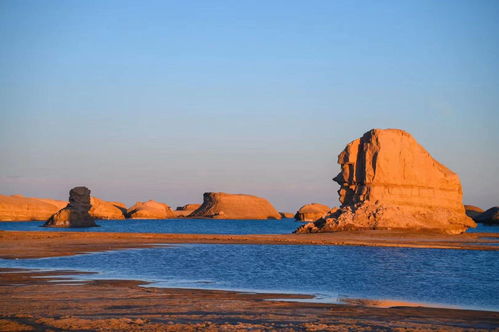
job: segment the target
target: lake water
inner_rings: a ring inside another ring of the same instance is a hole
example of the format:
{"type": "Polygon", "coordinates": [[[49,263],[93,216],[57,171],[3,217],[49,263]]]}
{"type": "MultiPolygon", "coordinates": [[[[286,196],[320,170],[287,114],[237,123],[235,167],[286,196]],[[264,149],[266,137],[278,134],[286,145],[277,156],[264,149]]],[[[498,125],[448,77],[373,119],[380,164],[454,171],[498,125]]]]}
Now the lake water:
{"type": "MultiPolygon", "coordinates": [[[[76,278],[133,279],[148,281],[159,287],[173,287],[312,294],[316,297],[315,301],[338,302],[343,298],[386,299],[499,311],[499,252],[456,250],[341,246],[267,245],[214,245],[188,244],[156,248],[123,250],[54,258],[12,260],[0,259],[0,267],[43,269],[63,269],[98,272],[94,275],[80,276],[76,278]]],[[[0,222],[0,230],[122,232],[223,234],[283,234],[290,233],[302,224],[291,219],[277,220],[220,220],[198,219],[167,219],[163,220],[98,220],[99,227],[79,229],[42,228],[43,222],[0,222]]],[[[499,227],[480,225],[470,232],[499,232],[499,227]]]]}
{"type": "MultiPolygon", "coordinates": [[[[64,228],[50,228],[40,227],[45,223],[40,221],[8,222],[0,222],[0,230],[41,231],[61,231],[94,232],[126,232],[149,233],[181,233],[204,234],[289,234],[303,224],[292,219],[272,220],[247,220],[177,219],[151,220],[130,220],[98,220],[99,227],[66,229],[64,228]]],[[[480,223],[477,228],[468,230],[468,232],[491,232],[495,233],[499,232],[499,226],[487,226],[480,223]]]]}
{"type": "Polygon", "coordinates": [[[14,260],[0,259],[0,267],[39,269],[59,269],[98,272],[98,275],[84,275],[76,278],[107,279],[134,279],[154,282],[153,286],[267,292],[277,292],[311,294],[317,296],[316,301],[337,302],[344,298],[388,299],[476,309],[485,309],[499,311],[499,252],[482,251],[344,246],[266,245],[187,244],[155,248],[121,250],[64,257],[14,260]]]}
{"type": "Polygon", "coordinates": [[[58,228],[40,227],[45,223],[40,221],[18,222],[0,222],[0,230],[46,231],[108,232],[161,233],[180,233],[203,234],[288,234],[292,232],[303,223],[297,222],[293,219],[271,220],[235,220],[213,219],[176,219],[150,220],[142,219],[138,220],[128,219],[126,220],[98,220],[97,223],[100,227],[83,228],[58,228]]]}

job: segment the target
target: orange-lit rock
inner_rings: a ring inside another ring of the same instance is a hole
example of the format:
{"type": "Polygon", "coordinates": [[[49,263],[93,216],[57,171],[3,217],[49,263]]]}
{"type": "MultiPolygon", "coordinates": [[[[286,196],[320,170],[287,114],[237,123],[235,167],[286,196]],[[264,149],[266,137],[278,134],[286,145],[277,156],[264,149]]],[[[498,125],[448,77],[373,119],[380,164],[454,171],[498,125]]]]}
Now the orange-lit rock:
{"type": "Polygon", "coordinates": [[[281,216],[281,218],[288,218],[286,219],[294,218],[295,214],[294,214],[290,212],[279,212],[279,213],[281,216]]]}
{"type": "Polygon", "coordinates": [[[0,195],[0,221],[32,221],[36,220],[41,221],[45,221],[52,215],[67,205],[68,203],[64,201],[40,198],[31,198],[20,195],[11,195],[13,196],[0,195]]]}
{"type": "Polygon", "coordinates": [[[82,186],[80,187],[76,187],[70,190],[69,203],[66,207],[62,209],[50,217],[44,225],[47,227],[90,227],[97,226],[93,217],[88,213],[91,207],[90,200],[90,190],[87,188],[82,186]]]}
{"type": "Polygon", "coordinates": [[[307,204],[301,207],[295,214],[294,218],[299,221],[312,222],[316,221],[325,216],[330,209],[328,206],[322,204],[316,203],[310,203],[312,204],[307,204]]]}
{"type": "Polygon", "coordinates": [[[167,204],[162,203],[152,200],[144,202],[138,202],[131,207],[127,211],[127,217],[133,219],[162,219],[175,218],[175,215],[171,209],[167,204]]]}
{"type": "Polygon", "coordinates": [[[295,232],[301,233],[312,232],[327,232],[347,230],[380,229],[423,231],[435,231],[453,234],[457,234],[477,225],[466,215],[462,201],[462,190],[459,178],[456,174],[437,161],[407,132],[396,129],[373,129],[350,143],[338,157],[338,162],[341,166],[341,172],[333,179],[340,184],[339,196],[341,208],[314,223],[305,224],[295,232]]]}
{"type": "Polygon", "coordinates": [[[91,208],[89,212],[92,217],[96,219],[118,220],[125,219],[125,215],[127,210],[125,205],[123,203],[106,201],[95,197],[91,197],[91,208]]]}
{"type": "Polygon", "coordinates": [[[270,202],[263,198],[250,195],[240,194],[216,193],[210,192],[203,195],[204,200],[200,208],[194,211],[189,217],[215,218],[218,219],[281,219],[281,216],[278,211],[274,208],[270,202]]]}
{"type": "Polygon", "coordinates": [[[176,217],[186,217],[189,215],[201,206],[201,204],[185,204],[187,205],[177,207],[173,212],[174,213],[176,217]]]}

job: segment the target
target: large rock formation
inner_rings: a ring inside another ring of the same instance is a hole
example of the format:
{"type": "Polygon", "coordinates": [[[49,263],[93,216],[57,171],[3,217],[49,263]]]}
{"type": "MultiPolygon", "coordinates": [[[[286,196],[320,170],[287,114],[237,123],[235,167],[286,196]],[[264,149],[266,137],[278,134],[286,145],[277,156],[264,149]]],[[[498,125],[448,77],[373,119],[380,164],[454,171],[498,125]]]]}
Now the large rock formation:
{"type": "Polygon", "coordinates": [[[307,204],[303,206],[298,210],[294,216],[296,220],[300,221],[313,222],[318,220],[325,216],[330,209],[328,206],[322,204],[316,203],[310,203],[312,204],[307,204]]]}
{"type": "Polygon", "coordinates": [[[484,210],[476,206],[470,205],[464,205],[465,211],[467,216],[473,219],[480,214],[484,212],[484,210]]]}
{"type": "Polygon", "coordinates": [[[138,202],[131,207],[127,211],[127,217],[133,219],[162,219],[175,218],[175,215],[171,209],[167,204],[162,203],[152,200],[144,202],[138,202]]]}
{"type": "Polygon", "coordinates": [[[483,223],[493,225],[499,225],[499,207],[495,206],[497,207],[493,207],[478,215],[473,218],[476,222],[481,223],[483,223]]]}
{"type": "Polygon", "coordinates": [[[466,214],[462,202],[462,189],[458,176],[436,160],[408,133],[397,129],[373,129],[350,143],[338,157],[338,162],[341,166],[341,173],[333,179],[340,184],[339,196],[341,208],[332,212],[322,219],[302,226],[296,232],[300,233],[313,232],[327,232],[349,230],[377,229],[427,231],[435,231],[456,234],[462,233],[469,227],[477,226],[466,214]]]}
{"type": "Polygon", "coordinates": [[[281,216],[277,210],[266,199],[250,195],[240,194],[232,194],[208,192],[203,195],[204,201],[200,208],[193,212],[189,217],[213,218],[218,219],[281,219],[281,216]]]}
{"type": "Polygon", "coordinates": [[[202,205],[200,204],[187,204],[183,206],[178,206],[175,211],[173,211],[176,217],[186,217],[196,210],[202,205]]]}
{"type": "Polygon", "coordinates": [[[91,208],[89,213],[92,217],[96,219],[119,220],[125,219],[125,215],[127,210],[125,205],[120,202],[111,202],[100,199],[95,197],[91,197],[90,204],[91,202],[91,208]]]}
{"type": "Polygon", "coordinates": [[[31,198],[20,195],[11,195],[13,196],[0,195],[0,221],[45,221],[52,215],[67,205],[68,203],[64,201],[40,198],[31,198]]]}
{"type": "Polygon", "coordinates": [[[90,227],[97,226],[93,217],[88,213],[91,208],[90,199],[90,190],[87,188],[82,186],[80,187],[76,187],[70,190],[69,203],[66,207],[62,209],[50,217],[44,225],[47,227],[90,227]]]}

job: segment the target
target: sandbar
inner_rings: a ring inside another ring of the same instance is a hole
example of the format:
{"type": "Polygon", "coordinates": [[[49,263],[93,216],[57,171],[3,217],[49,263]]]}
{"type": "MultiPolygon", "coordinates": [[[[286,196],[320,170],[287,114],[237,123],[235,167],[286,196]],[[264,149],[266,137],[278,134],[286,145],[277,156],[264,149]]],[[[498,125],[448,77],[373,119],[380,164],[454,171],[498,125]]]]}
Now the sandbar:
{"type": "Polygon", "coordinates": [[[370,306],[297,302],[292,299],[311,298],[306,295],[247,293],[228,291],[143,287],[146,283],[132,280],[98,280],[79,282],[55,278],[65,274],[75,275],[75,271],[32,271],[9,269],[0,269],[0,330],[17,331],[68,331],[72,330],[99,331],[242,331],[374,331],[485,331],[499,328],[499,312],[420,307],[396,303],[387,308],[374,307],[370,306]]]}
{"type": "Polygon", "coordinates": [[[73,254],[129,248],[151,247],[157,244],[181,243],[226,244],[258,244],[281,245],[336,245],[423,248],[499,251],[499,233],[466,233],[459,235],[448,235],[437,233],[410,233],[391,231],[372,230],[368,231],[304,234],[298,234],[230,235],[208,234],[182,234],[81,232],[49,231],[0,231],[0,258],[34,258],[73,255],[73,254]]]}

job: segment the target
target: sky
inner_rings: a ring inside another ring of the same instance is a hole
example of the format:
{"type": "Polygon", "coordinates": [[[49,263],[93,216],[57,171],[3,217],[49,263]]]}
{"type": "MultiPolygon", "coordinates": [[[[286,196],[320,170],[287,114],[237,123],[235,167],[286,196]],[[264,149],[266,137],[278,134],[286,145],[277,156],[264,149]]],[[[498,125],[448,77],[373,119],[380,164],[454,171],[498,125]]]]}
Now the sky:
{"type": "Polygon", "coordinates": [[[346,144],[373,128],[401,128],[412,134],[436,159],[460,175],[465,203],[487,208],[499,204],[499,0],[311,1],[17,1],[1,0],[0,7],[0,194],[67,199],[69,189],[80,184],[89,187],[95,197],[127,203],[154,199],[174,206],[201,202],[203,192],[212,191],[253,194],[267,198],[281,211],[296,211],[301,205],[312,202],[338,206],[338,185],[331,180],[339,171],[336,158],[346,144]]]}

